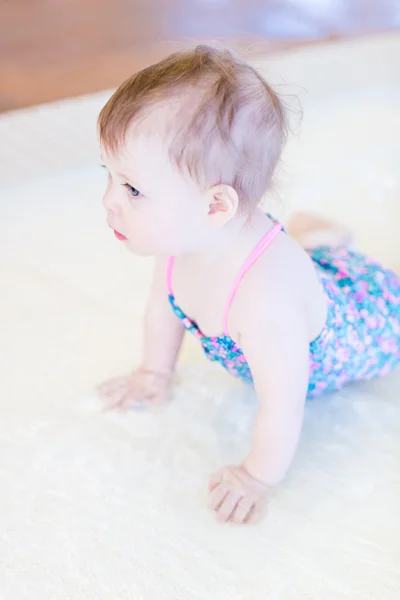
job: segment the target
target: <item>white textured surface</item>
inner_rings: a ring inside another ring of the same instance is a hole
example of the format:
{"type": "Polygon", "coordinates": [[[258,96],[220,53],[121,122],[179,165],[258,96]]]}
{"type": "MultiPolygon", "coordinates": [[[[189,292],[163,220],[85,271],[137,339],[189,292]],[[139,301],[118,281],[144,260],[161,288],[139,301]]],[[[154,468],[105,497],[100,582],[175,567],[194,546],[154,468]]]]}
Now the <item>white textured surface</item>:
{"type": "MultiPolygon", "coordinates": [[[[139,355],[140,325],[151,264],[126,254],[106,229],[100,203],[103,175],[95,164],[94,115],[106,94],[1,117],[0,129],[8,135],[10,151],[2,144],[0,203],[0,356],[2,372],[0,383],[0,600],[50,599],[131,600],[312,600],[398,600],[400,587],[400,373],[395,373],[383,381],[348,388],[344,393],[308,404],[301,446],[288,479],[272,498],[268,519],[256,528],[219,527],[205,508],[205,487],[208,475],[223,462],[240,459],[247,447],[255,401],[254,396],[201,360],[193,343],[186,345],[181,384],[176,388],[175,401],[161,413],[104,414],[91,390],[95,382],[131,367],[139,355]]],[[[399,82],[400,38],[391,37],[307,51],[269,61],[268,71],[279,72],[284,80],[307,87],[303,134],[288,149],[280,189],[283,205],[311,207],[339,216],[355,227],[361,244],[400,268],[398,233],[400,218],[399,167],[400,135],[399,82]]]]}
{"type": "Polygon", "coordinates": [[[32,107],[7,113],[0,113],[0,185],[16,183],[47,173],[53,170],[78,165],[91,160],[98,154],[96,134],[96,116],[112,92],[105,91],[95,94],[32,107]]]}

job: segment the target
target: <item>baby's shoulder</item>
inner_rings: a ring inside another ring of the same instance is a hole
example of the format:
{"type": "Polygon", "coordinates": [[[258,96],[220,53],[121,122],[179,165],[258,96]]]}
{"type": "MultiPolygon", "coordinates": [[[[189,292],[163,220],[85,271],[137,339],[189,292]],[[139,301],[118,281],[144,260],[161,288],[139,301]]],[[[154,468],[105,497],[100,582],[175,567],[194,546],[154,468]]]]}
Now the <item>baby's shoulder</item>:
{"type": "Polygon", "coordinates": [[[236,304],[234,311],[239,321],[250,309],[255,315],[268,310],[275,318],[284,318],[287,311],[295,311],[304,314],[310,326],[310,330],[313,334],[323,322],[326,309],[326,301],[321,283],[311,259],[305,250],[286,234],[282,233],[258,260],[254,264],[246,274],[238,291],[236,304]]]}
{"type": "Polygon", "coordinates": [[[279,296],[286,293],[295,298],[298,292],[308,285],[312,285],[319,281],[313,264],[307,252],[288,235],[282,232],[259,258],[249,270],[243,280],[243,286],[242,290],[244,294],[251,294],[257,297],[260,293],[264,298],[266,293],[272,297],[279,296]]]}

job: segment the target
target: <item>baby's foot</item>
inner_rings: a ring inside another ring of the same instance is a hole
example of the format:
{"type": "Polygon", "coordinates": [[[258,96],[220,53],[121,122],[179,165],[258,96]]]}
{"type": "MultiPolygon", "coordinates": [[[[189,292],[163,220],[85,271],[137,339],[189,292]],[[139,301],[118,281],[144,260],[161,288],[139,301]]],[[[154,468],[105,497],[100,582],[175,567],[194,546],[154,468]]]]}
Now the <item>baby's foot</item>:
{"type": "Polygon", "coordinates": [[[353,242],[353,233],[345,227],[332,221],[322,218],[311,213],[297,213],[290,221],[287,228],[290,235],[304,248],[309,249],[321,246],[350,246],[353,242]]]}

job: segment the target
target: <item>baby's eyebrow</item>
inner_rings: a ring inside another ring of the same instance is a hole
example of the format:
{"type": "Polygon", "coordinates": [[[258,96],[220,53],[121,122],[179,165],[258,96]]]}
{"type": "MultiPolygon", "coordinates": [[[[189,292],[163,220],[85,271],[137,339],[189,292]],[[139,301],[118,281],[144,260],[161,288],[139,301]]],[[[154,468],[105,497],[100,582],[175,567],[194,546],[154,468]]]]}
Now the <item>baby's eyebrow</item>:
{"type": "MultiPolygon", "coordinates": [[[[126,180],[127,181],[132,181],[133,179],[132,177],[128,177],[128,176],[122,173],[117,172],[116,175],[122,179],[126,180]]],[[[105,163],[102,153],[100,156],[100,159],[103,164],[103,166],[107,166],[103,163],[105,163]]]]}
{"type": "Polygon", "coordinates": [[[122,179],[126,180],[127,181],[132,181],[133,179],[133,178],[126,175],[122,173],[116,173],[116,175],[122,179]]]}
{"type": "Polygon", "coordinates": [[[137,189],[140,189],[143,193],[143,189],[141,184],[140,186],[139,183],[137,179],[132,175],[133,176],[128,176],[122,173],[116,173],[117,176],[124,180],[137,189]]]}

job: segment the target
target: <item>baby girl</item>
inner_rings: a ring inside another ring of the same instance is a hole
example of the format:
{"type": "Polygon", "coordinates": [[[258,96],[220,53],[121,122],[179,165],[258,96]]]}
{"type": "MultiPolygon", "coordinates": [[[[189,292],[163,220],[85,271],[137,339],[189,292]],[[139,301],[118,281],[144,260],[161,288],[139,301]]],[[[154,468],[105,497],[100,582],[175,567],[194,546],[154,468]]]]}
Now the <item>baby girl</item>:
{"type": "Polygon", "coordinates": [[[384,375],[400,364],[400,278],[374,261],[348,247],[349,237],[343,230],[316,218],[300,215],[289,224],[288,231],[258,207],[269,187],[286,138],[285,111],[276,93],[253,68],[227,52],[200,45],[194,50],[177,53],[127,79],[109,100],[99,116],[99,133],[103,161],[110,175],[103,201],[109,227],[131,253],[156,256],[154,276],[144,323],[145,332],[142,364],[133,373],[100,385],[100,393],[110,407],[125,408],[139,404],[157,405],[167,400],[185,330],[196,337],[210,360],[219,362],[229,373],[253,385],[259,400],[251,448],[241,465],[224,467],[210,478],[210,504],[220,520],[246,524],[256,521],[264,509],[270,488],[282,481],[293,459],[301,432],[306,399],[341,388],[346,382],[370,379],[384,375]]]}

